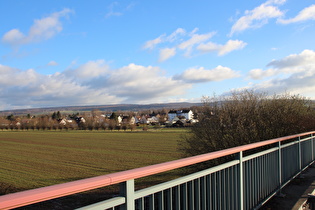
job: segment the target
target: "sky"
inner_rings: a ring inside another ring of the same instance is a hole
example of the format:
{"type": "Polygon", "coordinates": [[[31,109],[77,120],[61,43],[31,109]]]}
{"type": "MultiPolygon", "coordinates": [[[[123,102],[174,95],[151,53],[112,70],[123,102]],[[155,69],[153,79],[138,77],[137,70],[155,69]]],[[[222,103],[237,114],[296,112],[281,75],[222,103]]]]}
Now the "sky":
{"type": "Polygon", "coordinates": [[[42,0],[0,0],[0,110],[49,107],[119,104],[140,104],[182,102],[201,102],[202,96],[224,95],[245,89],[267,93],[271,95],[287,93],[299,95],[315,100],[315,2],[311,0],[237,0],[233,1],[217,0],[146,1],[142,0],[119,1],[97,0],[86,1],[80,0],[42,0]]]}

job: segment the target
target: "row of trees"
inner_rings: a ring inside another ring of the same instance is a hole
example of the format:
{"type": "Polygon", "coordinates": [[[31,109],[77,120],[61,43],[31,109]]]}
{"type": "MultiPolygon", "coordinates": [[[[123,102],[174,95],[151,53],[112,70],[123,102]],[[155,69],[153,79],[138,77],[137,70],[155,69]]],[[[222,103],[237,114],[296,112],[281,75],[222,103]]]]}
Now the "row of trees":
{"type": "MultiPolygon", "coordinates": [[[[109,115],[107,113],[106,117],[101,111],[97,110],[93,110],[90,112],[77,113],[69,114],[62,114],[60,111],[42,115],[35,116],[31,116],[30,114],[23,116],[15,116],[12,114],[0,118],[0,129],[3,130],[61,130],[65,129],[76,130],[132,130],[136,129],[136,125],[130,123],[131,118],[137,115],[143,116],[160,116],[159,120],[156,125],[156,127],[161,124],[165,123],[167,119],[167,115],[168,111],[164,109],[160,110],[156,110],[152,111],[146,110],[140,113],[129,112],[125,112],[118,113],[114,112],[109,115]],[[118,116],[124,116],[122,122],[119,123],[118,116]]],[[[148,128],[144,125],[141,125],[143,129],[148,128]]]]}
{"type": "Polygon", "coordinates": [[[101,121],[92,118],[88,118],[83,121],[78,120],[78,118],[74,118],[69,120],[66,120],[65,123],[61,122],[62,118],[54,118],[47,115],[35,117],[29,119],[25,117],[15,117],[13,121],[12,118],[0,118],[0,129],[3,130],[65,130],[107,130],[105,129],[112,130],[122,130],[120,129],[127,130],[127,129],[134,130],[136,125],[131,125],[127,123],[118,125],[116,120],[112,119],[105,119],[101,121]]]}

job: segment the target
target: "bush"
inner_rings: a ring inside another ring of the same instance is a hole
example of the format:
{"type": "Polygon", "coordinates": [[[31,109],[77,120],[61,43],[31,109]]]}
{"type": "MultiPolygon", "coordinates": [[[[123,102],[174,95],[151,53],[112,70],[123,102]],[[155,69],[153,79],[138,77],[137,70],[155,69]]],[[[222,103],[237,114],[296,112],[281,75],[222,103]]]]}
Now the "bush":
{"type": "Polygon", "coordinates": [[[184,156],[189,156],[201,154],[265,140],[304,132],[313,130],[315,127],[315,112],[311,106],[311,101],[307,100],[302,96],[286,94],[282,95],[275,95],[270,97],[266,94],[256,93],[249,91],[244,91],[239,93],[231,93],[231,96],[208,98],[204,98],[204,105],[199,116],[199,123],[195,124],[188,135],[183,136],[179,144],[179,149],[183,152],[184,156]]]}

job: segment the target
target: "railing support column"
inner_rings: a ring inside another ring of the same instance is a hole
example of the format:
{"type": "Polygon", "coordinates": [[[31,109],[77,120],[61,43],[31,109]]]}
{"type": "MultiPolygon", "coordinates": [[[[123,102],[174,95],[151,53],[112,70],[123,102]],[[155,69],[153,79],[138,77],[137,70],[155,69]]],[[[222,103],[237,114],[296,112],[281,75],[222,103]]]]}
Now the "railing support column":
{"type": "Polygon", "coordinates": [[[302,168],[302,160],[301,145],[301,140],[300,142],[301,138],[299,136],[298,138],[298,151],[299,165],[299,172],[301,172],[302,168]]]}
{"type": "Polygon", "coordinates": [[[281,147],[281,143],[279,140],[278,145],[278,159],[279,163],[278,161],[279,165],[279,190],[278,194],[281,195],[282,183],[282,158],[281,147]]]}
{"type": "Polygon", "coordinates": [[[126,201],[125,208],[127,210],[134,210],[135,208],[134,191],[134,179],[130,180],[125,181],[127,182],[122,182],[120,185],[120,195],[124,197],[125,197],[126,201]]]}
{"type": "Polygon", "coordinates": [[[242,210],[244,209],[244,192],[243,187],[244,189],[243,178],[244,178],[243,175],[243,153],[241,150],[238,154],[239,166],[239,197],[240,195],[239,200],[240,198],[239,203],[239,209],[242,210]]]}
{"type": "Polygon", "coordinates": [[[311,153],[312,161],[314,161],[314,138],[312,133],[311,135],[311,153]]]}

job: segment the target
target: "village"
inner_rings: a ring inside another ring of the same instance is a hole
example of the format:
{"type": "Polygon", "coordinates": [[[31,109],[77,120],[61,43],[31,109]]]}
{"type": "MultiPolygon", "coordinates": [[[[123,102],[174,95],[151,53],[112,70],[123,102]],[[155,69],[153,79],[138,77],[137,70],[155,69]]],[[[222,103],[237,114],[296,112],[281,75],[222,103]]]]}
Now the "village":
{"type": "Polygon", "coordinates": [[[145,130],[150,126],[155,128],[162,127],[189,127],[198,122],[197,115],[190,109],[173,109],[166,112],[166,110],[148,113],[144,112],[140,113],[138,112],[118,113],[120,112],[103,113],[98,110],[93,110],[89,112],[67,114],[63,114],[59,111],[47,114],[36,116],[26,115],[28,116],[14,116],[13,114],[0,118],[0,130],[52,130],[62,129],[81,130],[121,130],[119,129],[126,130],[128,129],[133,130],[140,126],[145,130]]]}

